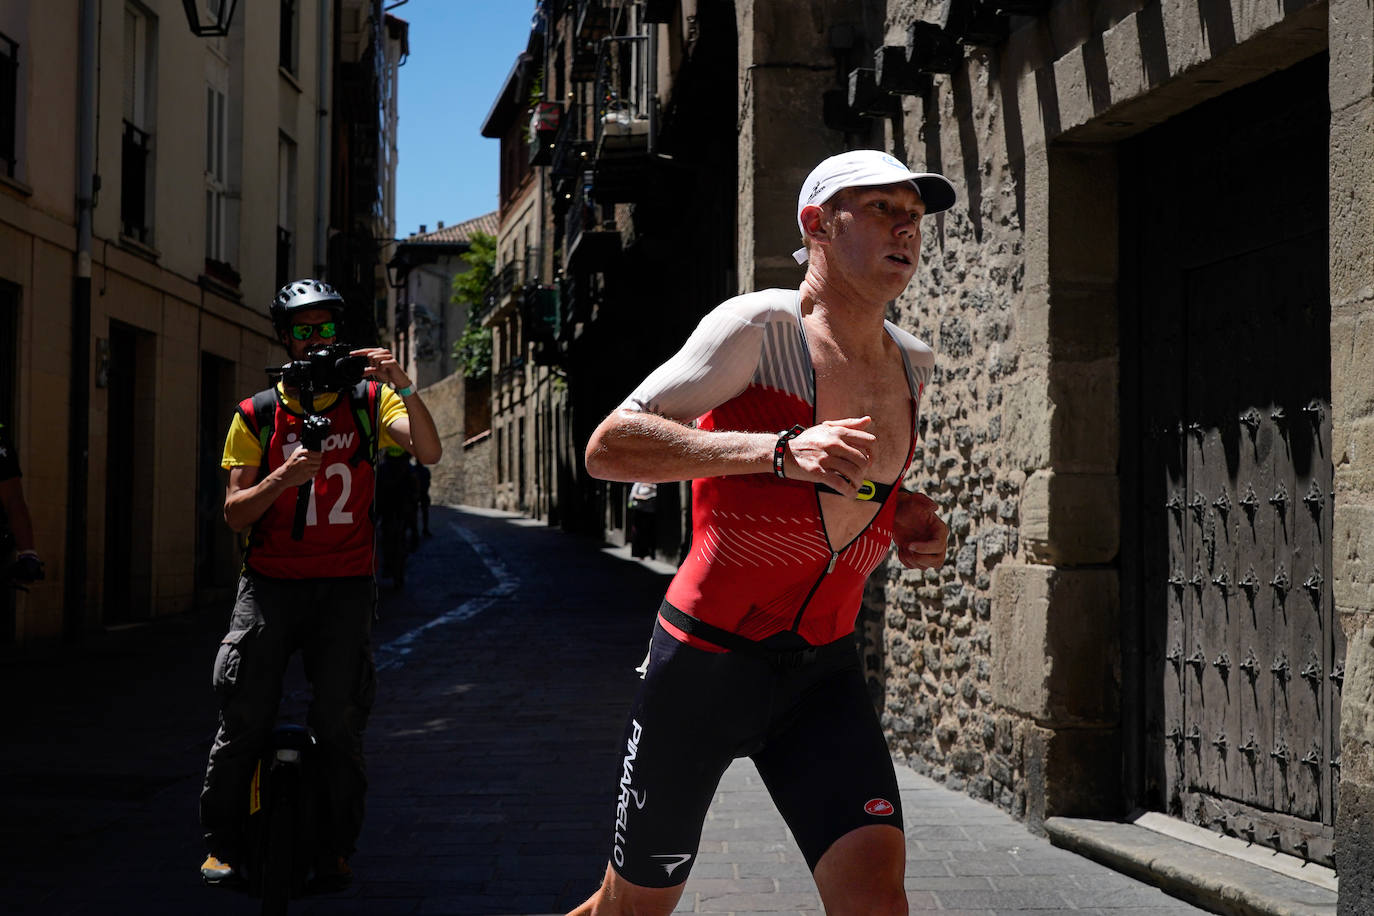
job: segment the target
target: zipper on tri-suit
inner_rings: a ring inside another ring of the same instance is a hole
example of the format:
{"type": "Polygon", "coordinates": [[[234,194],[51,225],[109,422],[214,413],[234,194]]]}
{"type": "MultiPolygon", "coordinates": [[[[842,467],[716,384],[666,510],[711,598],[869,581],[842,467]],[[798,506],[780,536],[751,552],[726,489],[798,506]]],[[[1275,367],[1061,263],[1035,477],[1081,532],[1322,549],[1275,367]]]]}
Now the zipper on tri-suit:
{"type": "MultiPolygon", "coordinates": [[[[894,486],[883,501],[874,517],[847,543],[837,551],[832,549],[827,566],[817,579],[801,605],[794,619],[791,630],[799,633],[800,624],[805,611],[826,576],[834,571],[839,555],[863,537],[882,512],[888,500],[893,499],[898,487],[894,486]]],[[[917,415],[915,406],[913,402],[911,421],[912,439],[903,473],[909,468],[914,454],[917,415]]],[[[814,493],[817,504],[817,514],[823,531],[824,529],[824,517],[819,505],[819,493],[814,493]]],[[[830,546],[827,533],[827,546],[830,546]]]]}
{"type": "MultiPolygon", "coordinates": [[[[822,583],[825,577],[834,570],[840,553],[850,545],[846,545],[838,551],[832,550],[827,566],[817,579],[799,608],[791,628],[793,632],[799,632],[801,620],[810,601],[822,583]]],[[[867,525],[854,540],[866,533],[867,525]]],[[[855,541],[851,540],[851,545],[855,541]]]]}

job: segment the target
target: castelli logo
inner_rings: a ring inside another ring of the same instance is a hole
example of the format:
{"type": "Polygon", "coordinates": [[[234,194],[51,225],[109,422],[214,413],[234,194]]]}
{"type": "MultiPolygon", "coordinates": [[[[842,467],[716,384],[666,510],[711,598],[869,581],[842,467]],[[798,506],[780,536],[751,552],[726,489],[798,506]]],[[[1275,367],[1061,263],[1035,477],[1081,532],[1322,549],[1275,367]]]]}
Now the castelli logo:
{"type": "Polygon", "coordinates": [[[870,800],[865,804],[864,809],[868,814],[876,816],[891,816],[894,812],[894,806],[887,799],[875,798],[870,800]]]}

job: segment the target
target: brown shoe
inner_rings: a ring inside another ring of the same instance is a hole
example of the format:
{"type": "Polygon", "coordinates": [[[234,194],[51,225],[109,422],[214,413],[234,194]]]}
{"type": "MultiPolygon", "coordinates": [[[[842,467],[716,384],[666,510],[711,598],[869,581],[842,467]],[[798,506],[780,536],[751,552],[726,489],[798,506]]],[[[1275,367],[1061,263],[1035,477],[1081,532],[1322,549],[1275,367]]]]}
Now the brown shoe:
{"type": "Polygon", "coordinates": [[[344,856],[322,857],[316,864],[310,890],[317,892],[329,892],[341,890],[349,886],[353,879],[353,872],[344,856]]]}

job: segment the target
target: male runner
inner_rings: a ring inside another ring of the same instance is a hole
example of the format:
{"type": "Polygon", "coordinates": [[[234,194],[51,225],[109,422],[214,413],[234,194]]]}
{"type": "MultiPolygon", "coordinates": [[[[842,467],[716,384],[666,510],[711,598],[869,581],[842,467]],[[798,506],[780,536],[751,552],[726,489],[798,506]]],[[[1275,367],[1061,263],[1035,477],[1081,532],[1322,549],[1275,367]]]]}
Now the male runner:
{"type": "Polygon", "coordinates": [[[923,570],[943,565],[948,532],[928,497],[899,489],[914,453],[920,398],[934,366],[930,348],[883,318],[887,305],[907,287],[917,268],[923,215],[950,208],[956,196],[943,176],[915,172],[882,151],[859,150],[828,158],[815,167],[800,191],[797,216],[805,247],[794,254],[808,270],[799,290],[770,289],[729,299],[706,316],[680,352],[648,377],[594,432],[585,452],[589,473],[606,480],[659,482],[693,479],[693,543],[659,610],[642,688],[631,712],[617,766],[620,781],[610,862],[601,888],[574,914],[671,913],[697,853],[702,822],[721,775],[735,757],[750,755],[809,863],[827,914],[907,913],[900,801],[890,754],[864,684],[852,635],[864,584],[895,541],[902,564],[923,570]]]}

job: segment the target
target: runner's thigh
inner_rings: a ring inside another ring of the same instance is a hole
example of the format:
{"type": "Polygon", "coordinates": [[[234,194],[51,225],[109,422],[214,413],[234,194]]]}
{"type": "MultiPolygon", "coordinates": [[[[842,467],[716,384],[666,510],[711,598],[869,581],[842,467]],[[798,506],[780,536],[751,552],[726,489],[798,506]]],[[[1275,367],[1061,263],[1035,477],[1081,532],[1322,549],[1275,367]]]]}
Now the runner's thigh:
{"type": "Polygon", "coordinates": [[[856,661],[822,673],[796,695],[795,705],[769,737],[765,748],[752,756],[763,780],[813,871],[820,858],[834,841],[855,828],[870,825],[887,825],[902,829],[901,805],[891,756],[856,661]]]}
{"type": "Polygon", "coordinates": [[[747,753],[761,731],[767,700],[767,666],[754,660],[700,650],[680,643],[656,624],[647,671],[618,749],[616,805],[611,864],[626,881],[645,887],[668,887],[684,883],[696,858],[702,825],[721,776],[734,757],[747,753]]]}

